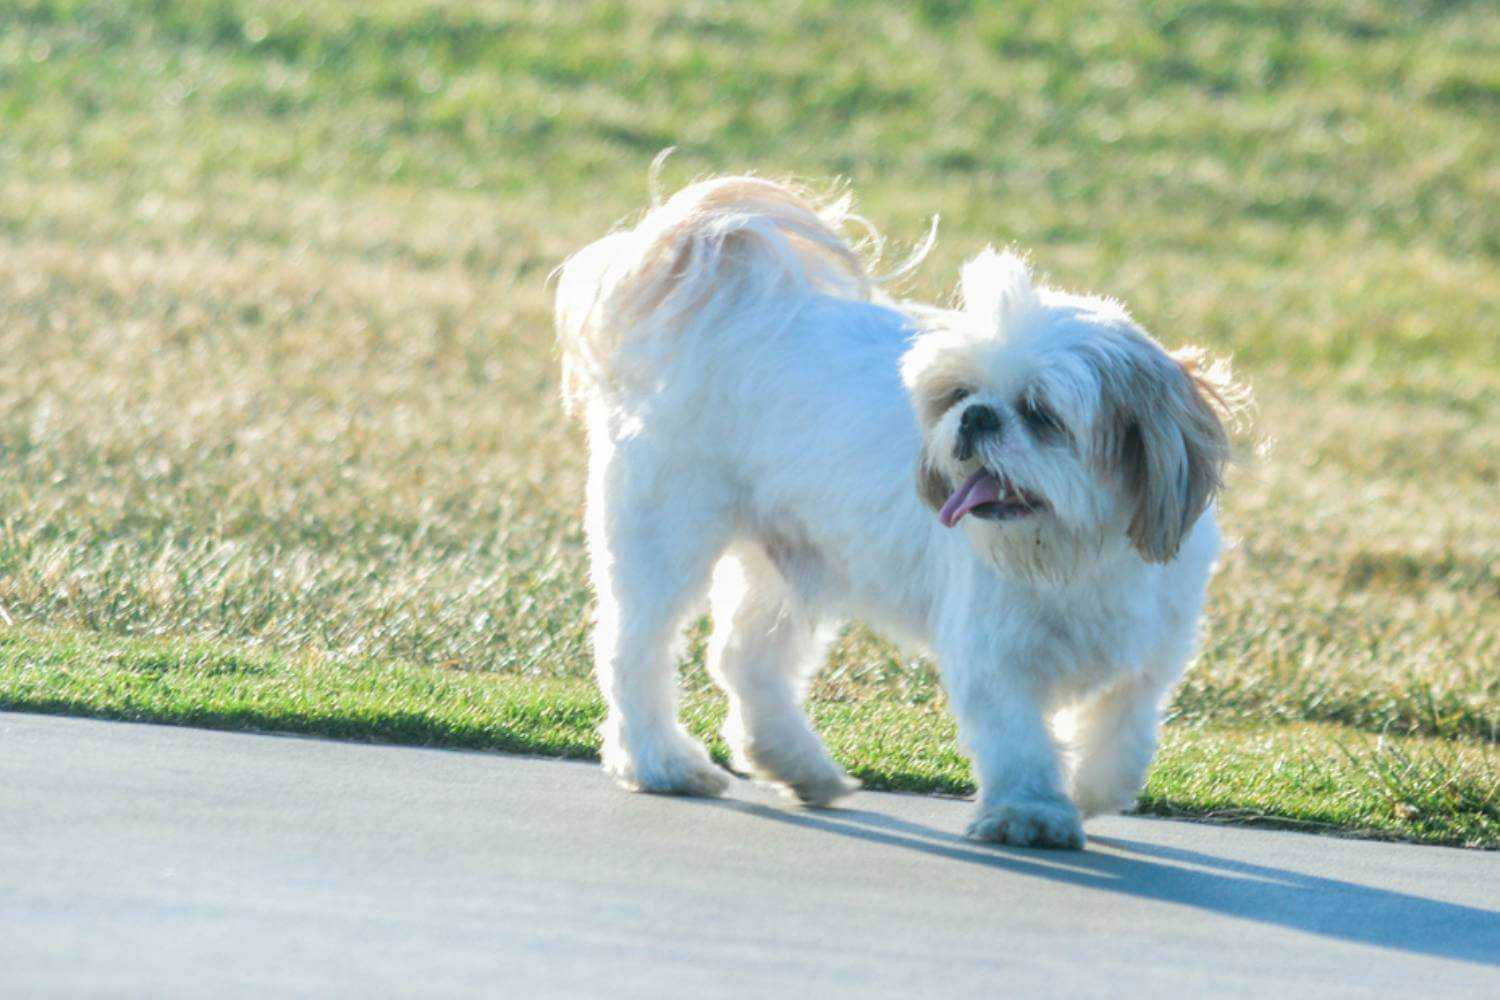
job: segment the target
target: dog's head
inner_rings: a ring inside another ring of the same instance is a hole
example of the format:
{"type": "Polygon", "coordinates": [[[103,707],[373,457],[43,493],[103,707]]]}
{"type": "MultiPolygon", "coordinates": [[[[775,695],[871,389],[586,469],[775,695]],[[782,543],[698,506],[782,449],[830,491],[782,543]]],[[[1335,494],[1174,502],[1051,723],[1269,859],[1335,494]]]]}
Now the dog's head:
{"type": "Polygon", "coordinates": [[[1170,562],[1186,535],[1219,490],[1230,447],[1227,424],[1244,398],[1222,366],[1205,364],[1197,352],[1168,353],[1135,324],[1117,303],[1036,287],[1023,260],[989,250],[963,267],[961,286],[964,306],[919,335],[903,361],[903,376],[925,438],[918,469],[918,492],[947,527],[962,526],[976,544],[1002,567],[1039,580],[1068,580],[1115,544],[1129,543],[1148,562],[1170,562]]]}

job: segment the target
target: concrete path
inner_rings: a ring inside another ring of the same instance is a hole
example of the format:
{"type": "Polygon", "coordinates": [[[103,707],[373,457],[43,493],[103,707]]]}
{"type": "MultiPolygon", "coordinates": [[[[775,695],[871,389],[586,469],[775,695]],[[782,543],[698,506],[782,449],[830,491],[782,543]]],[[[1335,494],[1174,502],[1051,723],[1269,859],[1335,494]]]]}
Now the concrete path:
{"type": "Polygon", "coordinates": [[[781,807],[768,792],[741,782],[730,800],[709,802],[626,795],[585,764],[0,713],[0,994],[7,996],[788,996],[1274,996],[1500,996],[1500,855],[1128,818],[1091,822],[1091,847],[1081,855],[983,847],[959,839],[968,803],[928,797],[859,794],[846,809],[818,812],[781,807]]]}

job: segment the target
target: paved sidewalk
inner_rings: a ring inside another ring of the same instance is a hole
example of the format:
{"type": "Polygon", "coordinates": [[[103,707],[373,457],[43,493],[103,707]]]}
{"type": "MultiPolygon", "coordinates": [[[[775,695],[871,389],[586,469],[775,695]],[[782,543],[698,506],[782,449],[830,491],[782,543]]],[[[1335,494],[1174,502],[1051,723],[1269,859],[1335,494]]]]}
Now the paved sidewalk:
{"type": "Polygon", "coordinates": [[[708,802],[630,795],[613,789],[593,765],[0,713],[0,992],[7,996],[331,996],[995,996],[1500,996],[1500,855],[1130,818],[1092,821],[1084,854],[989,848],[959,839],[968,804],[946,799],[866,793],[831,812],[783,808],[767,791],[739,782],[730,800],[708,802]]]}

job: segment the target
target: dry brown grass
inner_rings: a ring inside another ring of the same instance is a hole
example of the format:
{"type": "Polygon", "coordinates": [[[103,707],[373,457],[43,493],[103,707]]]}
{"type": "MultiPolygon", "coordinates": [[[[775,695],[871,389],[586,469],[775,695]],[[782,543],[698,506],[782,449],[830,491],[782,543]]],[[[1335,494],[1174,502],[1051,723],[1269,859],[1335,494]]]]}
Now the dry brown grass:
{"type": "MultiPolygon", "coordinates": [[[[266,183],[156,201],[136,212],[108,185],[10,183],[6,203],[27,206],[27,233],[6,240],[0,272],[6,467],[1,475],[6,563],[0,599],[13,618],[127,634],[182,633],[283,646],[561,675],[585,671],[583,569],[578,545],[581,443],[557,411],[544,268],[586,235],[589,221],[567,220],[551,232],[478,195],[305,195],[266,183]]],[[[1260,430],[1275,446],[1240,471],[1226,500],[1225,522],[1237,540],[1215,584],[1208,652],[1178,701],[1185,715],[1314,719],[1492,739],[1497,723],[1497,528],[1493,498],[1500,433],[1493,396],[1378,393],[1347,370],[1320,380],[1266,365],[1245,372],[1260,393],[1260,430]]],[[[820,695],[931,697],[932,676],[857,631],[843,643],[820,695]]],[[[1182,328],[1203,327],[1204,317],[1182,315],[1182,328]]]]}
{"type": "MultiPolygon", "coordinates": [[[[718,169],[852,177],[864,211],[899,239],[914,240],[940,211],[943,239],[910,293],[947,296],[961,258],[987,242],[1019,242],[1059,284],[1117,293],[1161,339],[1231,353],[1260,398],[1260,431],[1275,447],[1234,475],[1222,518],[1236,542],[1213,586],[1206,653],[1177,695],[1168,752],[1150,793],[1161,808],[1229,808],[1212,783],[1237,769],[1234,747],[1276,772],[1284,746],[1334,747],[1357,730],[1413,735],[1414,758],[1367,757],[1360,815],[1386,808],[1369,787],[1489,819],[1454,818],[1453,842],[1493,842],[1493,746],[1500,728],[1500,134],[1493,127],[1500,17],[1484,6],[1328,2],[1092,4],[751,5],[241,2],[29,0],[0,10],[0,619],[18,625],[5,691],[63,689],[71,633],[109,694],[84,686],[65,705],[131,711],[101,650],[129,635],[173,649],[193,640],[299,663],[406,663],[486,670],[499,686],[530,675],[569,679],[568,748],[586,749],[586,590],[580,541],[581,441],[557,408],[546,275],[567,253],[642,206],[647,162],[667,142],[684,144],[667,182],[718,169]],[[1195,758],[1189,724],[1214,729],[1195,758]]],[[[934,672],[853,628],[815,689],[820,712],[888,713],[907,733],[886,746],[850,723],[849,763],[868,776],[908,772],[884,758],[946,743],[934,672]]],[[[337,705],[285,700],[288,728],[361,732],[337,705]]],[[[420,670],[390,696],[411,719],[425,711],[420,670]]],[[[961,782],[951,753],[907,769],[961,782]]],[[[218,718],[195,700],[173,718],[218,718]]],[[[1261,786],[1247,763],[1234,795],[1261,786]]],[[[707,680],[689,664],[697,704],[707,680]]],[[[191,696],[214,702],[212,678],[191,696]]]]}

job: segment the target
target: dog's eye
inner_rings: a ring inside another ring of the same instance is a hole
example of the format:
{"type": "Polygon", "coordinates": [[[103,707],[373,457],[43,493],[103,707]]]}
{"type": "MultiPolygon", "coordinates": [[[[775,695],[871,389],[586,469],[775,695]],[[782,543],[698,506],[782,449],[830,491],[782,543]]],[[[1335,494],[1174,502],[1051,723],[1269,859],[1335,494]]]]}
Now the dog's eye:
{"type": "Polygon", "coordinates": [[[1033,432],[1040,435],[1057,433],[1063,430],[1062,423],[1053,411],[1035,399],[1023,398],[1018,405],[1018,410],[1023,420],[1033,432]]]}
{"type": "Polygon", "coordinates": [[[972,390],[965,387],[959,387],[952,390],[942,398],[940,405],[943,413],[947,411],[972,394],[972,390]]]}

